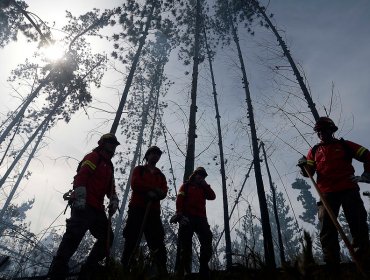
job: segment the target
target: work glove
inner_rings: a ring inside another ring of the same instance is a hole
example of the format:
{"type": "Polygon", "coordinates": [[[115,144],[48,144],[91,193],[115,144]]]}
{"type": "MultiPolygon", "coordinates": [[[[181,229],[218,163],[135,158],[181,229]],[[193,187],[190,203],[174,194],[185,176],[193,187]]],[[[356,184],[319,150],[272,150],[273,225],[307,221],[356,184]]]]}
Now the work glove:
{"type": "Polygon", "coordinates": [[[77,210],[84,210],[86,206],[86,187],[84,186],[74,187],[74,197],[73,208],[77,210]]]}
{"type": "Polygon", "coordinates": [[[307,165],[307,158],[304,156],[302,157],[298,160],[297,166],[301,168],[302,168],[307,165]]]}
{"type": "Polygon", "coordinates": [[[112,196],[110,200],[110,202],[108,206],[108,212],[109,216],[113,216],[118,209],[119,205],[119,201],[117,195],[116,194],[112,195],[112,196]]]}
{"type": "Polygon", "coordinates": [[[184,216],[182,216],[179,222],[179,225],[182,226],[188,226],[190,223],[190,221],[188,217],[184,216]]]}
{"type": "Polygon", "coordinates": [[[175,214],[175,215],[171,217],[170,222],[171,223],[179,223],[180,226],[186,226],[190,224],[190,222],[189,218],[181,214],[175,214]]]}

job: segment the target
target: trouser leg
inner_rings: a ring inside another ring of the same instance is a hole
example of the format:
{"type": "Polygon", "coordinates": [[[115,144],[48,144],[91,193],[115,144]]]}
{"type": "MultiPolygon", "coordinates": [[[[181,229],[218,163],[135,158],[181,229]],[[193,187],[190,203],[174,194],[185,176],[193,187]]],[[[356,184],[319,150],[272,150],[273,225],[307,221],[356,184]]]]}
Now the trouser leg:
{"type": "Polygon", "coordinates": [[[125,240],[124,247],[121,259],[121,262],[124,268],[128,268],[130,259],[134,252],[135,246],[137,242],[138,237],[143,220],[145,211],[145,209],[137,208],[129,208],[128,212],[128,216],[125,227],[123,231],[123,236],[125,240]]]}
{"type": "Polygon", "coordinates": [[[212,233],[210,229],[210,227],[207,221],[207,219],[203,218],[199,220],[197,224],[196,230],[200,243],[200,271],[199,271],[202,276],[207,276],[208,278],[209,270],[208,264],[211,259],[212,255],[212,233]]]}
{"type": "Polygon", "coordinates": [[[191,225],[188,225],[182,226],[180,224],[178,236],[181,250],[180,262],[180,266],[179,270],[180,274],[187,273],[185,274],[190,274],[191,272],[191,265],[192,245],[193,229],[191,225]]]}
{"type": "Polygon", "coordinates": [[[72,210],[71,217],[70,219],[67,219],[66,227],[66,231],[64,234],[56,255],[53,260],[48,273],[51,279],[64,279],[68,271],[68,263],[70,259],[77,249],[88,228],[88,224],[86,221],[86,215],[85,211],[77,210],[72,210]]]}
{"type": "Polygon", "coordinates": [[[160,274],[167,274],[167,255],[166,248],[164,242],[164,237],[165,235],[161,219],[160,218],[160,213],[151,213],[148,217],[145,228],[144,234],[149,248],[154,255],[153,256],[155,262],[159,270],[160,274]]]}
{"type": "Polygon", "coordinates": [[[87,259],[86,264],[89,266],[96,266],[99,261],[103,260],[112,244],[113,240],[113,232],[108,222],[108,220],[103,210],[96,212],[95,221],[90,227],[90,231],[93,236],[97,239],[87,259]],[[107,244],[108,238],[109,240],[109,244],[107,244]],[[106,247],[109,246],[109,248],[106,247]],[[109,233],[109,238],[108,236],[109,233]]]}
{"type": "Polygon", "coordinates": [[[347,191],[343,193],[343,210],[347,220],[351,233],[353,240],[353,246],[359,257],[362,261],[370,263],[370,249],[368,228],[367,219],[367,213],[360,195],[359,190],[353,190],[347,191]]]}
{"type": "MultiPolygon", "coordinates": [[[[323,204],[320,204],[318,209],[319,213],[319,219],[321,228],[320,231],[320,241],[322,246],[323,254],[324,261],[328,264],[335,264],[340,262],[340,249],[337,230],[328,213],[324,208],[323,204]]],[[[325,194],[326,201],[336,217],[338,217],[340,206],[340,200],[335,192],[329,194],[325,194]]]]}

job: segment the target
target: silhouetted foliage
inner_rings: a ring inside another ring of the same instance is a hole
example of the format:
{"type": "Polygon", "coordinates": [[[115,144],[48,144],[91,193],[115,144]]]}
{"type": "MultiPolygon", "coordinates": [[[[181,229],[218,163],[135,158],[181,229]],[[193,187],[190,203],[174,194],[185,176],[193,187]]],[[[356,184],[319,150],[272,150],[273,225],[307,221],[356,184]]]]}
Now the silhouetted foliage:
{"type": "MultiPolygon", "coordinates": [[[[300,233],[297,228],[293,216],[292,218],[291,210],[290,206],[287,204],[282,192],[276,191],[276,199],[279,221],[280,221],[282,237],[286,255],[286,261],[293,260],[299,251],[300,243],[300,233]]],[[[275,241],[274,244],[275,254],[278,255],[277,233],[276,224],[272,211],[269,211],[272,231],[273,236],[275,241]]],[[[268,195],[267,200],[268,208],[273,210],[272,196],[268,195]]]]}
{"type": "Polygon", "coordinates": [[[315,226],[317,223],[316,218],[317,214],[317,210],[316,201],[312,194],[310,190],[310,186],[304,179],[296,178],[296,181],[292,183],[292,188],[300,190],[300,193],[297,198],[298,201],[301,201],[304,211],[299,217],[300,218],[305,222],[309,223],[315,226]]]}

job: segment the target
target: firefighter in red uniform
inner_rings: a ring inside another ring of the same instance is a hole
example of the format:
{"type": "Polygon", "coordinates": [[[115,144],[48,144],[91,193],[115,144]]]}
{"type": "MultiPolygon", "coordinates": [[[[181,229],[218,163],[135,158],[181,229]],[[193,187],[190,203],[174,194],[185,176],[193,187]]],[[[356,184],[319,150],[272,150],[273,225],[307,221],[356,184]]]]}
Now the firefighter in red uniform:
{"type": "Polygon", "coordinates": [[[188,180],[180,187],[176,202],[176,215],[171,218],[171,223],[178,222],[179,224],[179,239],[181,251],[181,269],[180,274],[191,274],[191,268],[192,239],[194,232],[198,235],[200,246],[200,266],[199,273],[202,279],[209,279],[210,275],[208,264],[212,255],[212,233],[207,220],[206,209],[206,200],[213,200],[217,197],[214,192],[205,180],[208,174],[203,167],[198,167],[190,176],[188,180]]]}
{"type": "Polygon", "coordinates": [[[146,152],[144,157],[146,164],[142,166],[140,165],[134,168],[131,179],[131,185],[132,193],[129,205],[127,222],[123,232],[123,236],[125,240],[124,248],[121,261],[124,270],[131,270],[134,259],[135,248],[139,238],[141,227],[148,246],[152,253],[154,253],[153,258],[158,269],[159,274],[163,276],[167,274],[167,267],[166,269],[167,257],[164,241],[164,231],[160,215],[161,211],[160,206],[160,201],[166,197],[168,189],[166,179],[164,175],[156,166],[161,156],[162,152],[158,147],[152,146],[146,152]],[[145,214],[147,215],[144,221],[145,214]]]}
{"type": "MultiPolygon", "coordinates": [[[[326,199],[334,214],[338,217],[340,206],[342,208],[348,223],[353,240],[353,245],[358,256],[362,262],[368,262],[369,252],[370,247],[367,220],[367,213],[360,195],[358,182],[363,182],[370,183],[370,154],[367,149],[351,141],[335,138],[334,133],[338,128],[330,118],[326,117],[320,117],[316,123],[314,129],[318,136],[321,142],[309,150],[307,157],[302,158],[298,161],[298,165],[302,168],[302,175],[308,178],[308,175],[303,167],[306,167],[311,176],[316,172],[317,174],[317,185],[322,194],[326,199]],[[354,176],[355,171],[352,162],[353,158],[364,163],[364,173],[360,176],[354,176]]],[[[336,265],[340,263],[340,248],[338,238],[338,233],[327,212],[321,202],[318,203],[319,219],[321,228],[320,235],[320,239],[323,251],[324,261],[329,265],[336,265]]]]}
{"type": "Polygon", "coordinates": [[[67,219],[66,230],[49,270],[49,277],[53,280],[65,279],[68,269],[68,262],[77,249],[87,230],[97,239],[86,261],[81,270],[79,279],[88,279],[94,272],[98,265],[99,261],[103,260],[107,252],[107,241],[112,246],[113,233],[107,218],[104,206],[104,197],[106,196],[110,199],[110,203],[108,207],[108,212],[111,217],[118,208],[118,200],[115,189],[114,178],[114,168],[111,159],[114,155],[116,147],[120,144],[117,140],[114,134],[109,133],[102,136],[98,142],[98,147],[84,157],[79,166],[73,184],[72,204],[71,217],[67,219]]]}

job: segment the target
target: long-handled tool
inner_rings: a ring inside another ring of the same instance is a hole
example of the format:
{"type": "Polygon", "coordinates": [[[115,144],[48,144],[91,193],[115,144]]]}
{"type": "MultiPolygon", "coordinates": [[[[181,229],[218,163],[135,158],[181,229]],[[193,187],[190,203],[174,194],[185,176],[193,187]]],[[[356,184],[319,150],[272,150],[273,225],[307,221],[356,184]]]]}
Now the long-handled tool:
{"type": "Polygon", "coordinates": [[[319,189],[317,184],[306,166],[303,166],[303,167],[305,171],[308,175],[312,182],[315,187],[316,190],[319,195],[321,201],[330,218],[335,226],[346,246],[352,258],[355,263],[357,268],[362,275],[366,278],[367,278],[367,276],[364,271],[360,264],[356,255],[353,247],[349,240],[345,234],[335,215],[329,205],[325,197],[324,197],[319,189]]]}

